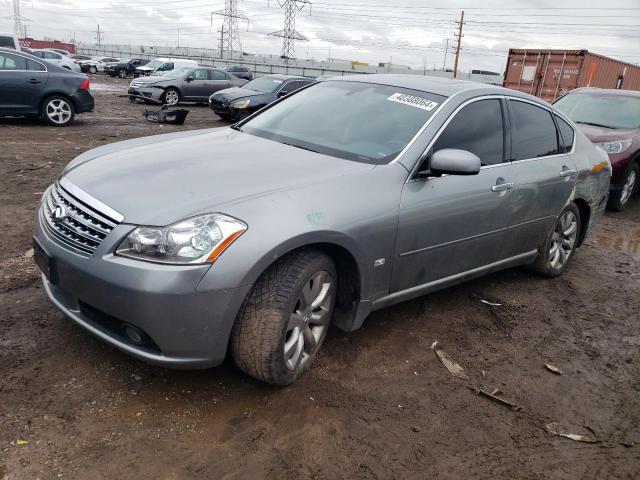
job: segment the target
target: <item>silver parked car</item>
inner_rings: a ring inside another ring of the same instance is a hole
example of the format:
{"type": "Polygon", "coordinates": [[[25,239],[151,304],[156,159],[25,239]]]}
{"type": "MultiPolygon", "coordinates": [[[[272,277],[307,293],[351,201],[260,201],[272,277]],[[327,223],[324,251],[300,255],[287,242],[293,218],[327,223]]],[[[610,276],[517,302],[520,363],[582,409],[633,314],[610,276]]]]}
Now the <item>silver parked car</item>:
{"type": "Polygon", "coordinates": [[[358,329],[371,312],[487,273],[524,264],[551,278],[562,273],[606,207],[611,166],[605,152],[592,144],[564,115],[539,99],[515,91],[473,83],[417,76],[364,75],[330,79],[299,90],[231,127],[169,134],[106,145],[77,156],[44,194],[38,214],[34,250],[48,296],[67,316],[111,345],[148,362],[179,368],[209,367],[221,363],[229,348],[239,368],[259,379],[277,385],[289,384],[310,366],[331,324],[347,331],[358,329]]]}
{"type": "Polygon", "coordinates": [[[195,102],[208,102],[209,96],[221,90],[244,85],[247,81],[222,70],[208,67],[189,67],[185,68],[178,68],[166,72],[162,75],[144,76],[133,79],[128,89],[129,99],[156,100],[169,105],[177,105],[180,101],[195,102]]]}
{"type": "Polygon", "coordinates": [[[44,49],[32,49],[31,54],[42,59],[46,61],[57,65],[63,68],[76,72],[81,72],[80,62],[72,58],[68,55],[64,55],[56,51],[44,49]]]}

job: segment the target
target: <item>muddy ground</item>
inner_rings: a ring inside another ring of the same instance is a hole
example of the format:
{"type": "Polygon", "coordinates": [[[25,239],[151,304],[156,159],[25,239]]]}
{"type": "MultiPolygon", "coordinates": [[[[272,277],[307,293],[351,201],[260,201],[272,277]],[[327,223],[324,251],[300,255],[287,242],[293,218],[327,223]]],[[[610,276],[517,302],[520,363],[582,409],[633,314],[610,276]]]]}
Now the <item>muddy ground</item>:
{"type": "Polygon", "coordinates": [[[143,107],[118,96],[127,82],[103,78],[94,82],[97,111],[80,116],[72,127],[60,129],[25,120],[0,120],[0,469],[0,479],[187,479],[349,479],[475,478],[562,479],[640,478],[640,199],[623,214],[607,214],[563,277],[553,280],[538,278],[521,269],[510,270],[377,312],[370,317],[362,330],[349,334],[331,331],[312,370],[290,388],[273,388],[246,377],[229,362],[207,371],[173,371],[146,365],[106,346],[62,316],[46,298],[29,252],[35,210],[41,193],[73,157],[92,147],[129,138],[177,130],[222,125],[206,107],[194,105],[184,127],[154,125],[141,118],[143,107]],[[450,375],[429,347],[436,338],[444,350],[464,367],[468,381],[450,375]],[[518,412],[475,394],[468,386],[501,391],[501,396],[521,406],[518,412]],[[597,439],[599,443],[584,443],[548,434],[544,425],[557,421],[565,431],[597,439]],[[545,362],[560,368],[561,376],[544,369],[545,362]],[[483,298],[503,305],[494,307],[480,302],[483,298]]]}

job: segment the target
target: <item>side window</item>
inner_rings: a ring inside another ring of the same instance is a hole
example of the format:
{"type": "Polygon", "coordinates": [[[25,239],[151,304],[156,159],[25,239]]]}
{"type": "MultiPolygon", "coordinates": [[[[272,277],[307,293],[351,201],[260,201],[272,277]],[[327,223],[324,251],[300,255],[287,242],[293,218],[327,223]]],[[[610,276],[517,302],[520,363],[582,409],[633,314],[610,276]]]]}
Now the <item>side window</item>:
{"type": "Polygon", "coordinates": [[[291,81],[289,82],[288,82],[281,88],[280,93],[283,94],[288,94],[300,88],[305,85],[306,85],[307,82],[301,81],[291,81]]]}
{"type": "Polygon", "coordinates": [[[42,58],[44,58],[44,52],[40,51],[33,51],[32,54],[37,57],[42,58]]]}
{"type": "Polygon", "coordinates": [[[502,108],[499,99],[488,99],[474,102],[468,105],[458,112],[444,130],[433,146],[433,152],[447,148],[459,149],[471,152],[480,157],[482,165],[498,164],[504,162],[504,126],[502,108]]]}
{"type": "Polygon", "coordinates": [[[214,80],[226,80],[227,78],[226,74],[223,72],[219,70],[212,70],[211,72],[210,70],[211,79],[214,80]]]}
{"type": "Polygon", "coordinates": [[[202,70],[197,70],[193,71],[191,75],[193,76],[194,80],[206,80],[208,79],[207,70],[201,69],[202,70]]]}
{"type": "Polygon", "coordinates": [[[26,70],[26,59],[22,57],[9,54],[5,53],[0,53],[0,70],[26,70]]]}
{"type": "Polygon", "coordinates": [[[45,71],[45,69],[44,65],[43,65],[38,62],[31,60],[27,60],[27,70],[32,71],[45,71]]]}
{"type": "Polygon", "coordinates": [[[55,60],[59,60],[61,59],[61,55],[51,52],[47,52],[44,52],[44,58],[46,59],[55,60]]]}
{"type": "Polygon", "coordinates": [[[511,100],[509,102],[511,116],[512,152],[512,160],[522,160],[552,155],[560,153],[557,132],[550,112],[542,108],[529,103],[511,100]]]}
{"type": "Polygon", "coordinates": [[[574,130],[565,120],[558,116],[555,116],[558,126],[560,134],[560,139],[561,147],[563,147],[565,152],[570,152],[573,146],[574,138],[574,130]]]}

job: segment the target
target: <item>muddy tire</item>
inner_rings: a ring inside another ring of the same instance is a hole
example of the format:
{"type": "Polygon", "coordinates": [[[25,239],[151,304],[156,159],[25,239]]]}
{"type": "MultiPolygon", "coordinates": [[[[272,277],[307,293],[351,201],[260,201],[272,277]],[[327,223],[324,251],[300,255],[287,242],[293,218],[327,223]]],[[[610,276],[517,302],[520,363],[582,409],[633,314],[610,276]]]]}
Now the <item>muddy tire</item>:
{"type": "Polygon", "coordinates": [[[539,274],[550,278],[558,276],[562,274],[570,262],[574,255],[579,242],[579,237],[581,230],[581,220],[579,210],[575,204],[571,203],[565,207],[565,208],[557,218],[538,257],[535,263],[531,265],[532,269],[539,274]]]}
{"type": "Polygon", "coordinates": [[[231,348],[234,361],[241,370],[258,379],[271,384],[281,386],[290,384],[310,367],[323,341],[332,318],[336,294],[337,276],[334,264],[330,257],[320,251],[309,249],[295,252],[280,259],[261,275],[241,308],[231,335],[231,348]]]}
{"type": "Polygon", "coordinates": [[[638,186],[640,183],[640,167],[638,163],[634,163],[629,166],[622,182],[621,188],[615,191],[611,192],[607,206],[608,209],[619,212],[623,211],[635,192],[638,191],[638,186]]]}

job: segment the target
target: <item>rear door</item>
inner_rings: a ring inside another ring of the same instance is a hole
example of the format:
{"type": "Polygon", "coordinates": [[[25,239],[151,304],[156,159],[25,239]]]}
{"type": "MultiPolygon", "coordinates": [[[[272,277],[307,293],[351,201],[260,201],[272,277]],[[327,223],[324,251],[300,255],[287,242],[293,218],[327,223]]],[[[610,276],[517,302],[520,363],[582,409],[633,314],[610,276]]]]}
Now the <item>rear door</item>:
{"type": "MultiPolygon", "coordinates": [[[[554,116],[549,109],[529,101],[512,98],[508,100],[512,149],[511,158],[515,169],[516,185],[514,193],[514,208],[511,232],[504,248],[511,255],[533,250],[543,244],[556,218],[569,200],[577,180],[577,170],[568,153],[572,150],[566,149],[559,134],[554,116]]],[[[569,146],[573,146],[573,134],[569,146]]]]}
{"type": "Polygon", "coordinates": [[[232,83],[230,78],[228,74],[224,71],[215,69],[216,70],[209,70],[209,74],[211,79],[208,90],[206,93],[206,99],[212,94],[218,91],[231,87],[232,83]]]}
{"type": "Polygon", "coordinates": [[[513,166],[507,161],[509,148],[506,133],[506,104],[499,97],[470,100],[454,113],[431,147],[431,153],[448,147],[470,151],[481,159],[482,165],[479,174],[467,176],[453,175],[410,179],[403,188],[399,216],[398,232],[392,282],[392,291],[400,291],[470,271],[506,258],[501,248],[512,212],[514,177],[513,166]]]}
{"type": "Polygon", "coordinates": [[[0,113],[37,113],[43,90],[47,82],[48,74],[43,64],[19,55],[4,52],[0,52],[0,113]]]}

